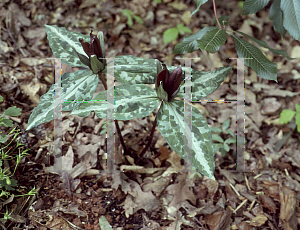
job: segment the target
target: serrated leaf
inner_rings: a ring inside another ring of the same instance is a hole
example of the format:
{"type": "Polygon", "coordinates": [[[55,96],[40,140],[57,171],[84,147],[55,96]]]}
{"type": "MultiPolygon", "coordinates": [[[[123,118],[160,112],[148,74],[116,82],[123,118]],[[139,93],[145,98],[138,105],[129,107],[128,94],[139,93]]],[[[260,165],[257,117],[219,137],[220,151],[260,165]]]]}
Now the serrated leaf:
{"type": "Polygon", "coordinates": [[[281,1],[280,7],[283,13],[283,24],[285,28],[290,34],[293,38],[299,41],[300,41],[300,12],[299,14],[300,8],[300,1],[298,0],[283,0],[285,1],[281,1]]]}
{"type": "Polygon", "coordinates": [[[45,25],[46,29],[47,37],[50,46],[53,53],[56,58],[61,58],[61,61],[73,67],[87,67],[81,62],[76,53],[72,48],[72,47],[79,53],[86,56],[86,55],[78,38],[82,38],[84,41],[89,42],[90,38],[90,36],[88,35],[84,35],[78,32],[71,32],[67,31],[64,27],[58,27],[55,25],[45,25]]]}
{"type": "Polygon", "coordinates": [[[22,114],[22,109],[18,108],[15,106],[11,107],[9,107],[9,108],[5,110],[3,114],[5,115],[12,116],[18,116],[22,114]]]}
{"type": "Polygon", "coordinates": [[[245,65],[250,66],[257,74],[259,76],[264,79],[277,81],[277,64],[272,62],[266,58],[260,50],[256,47],[243,39],[238,37],[233,34],[231,34],[235,42],[236,46],[237,53],[239,58],[253,58],[251,59],[244,59],[244,61],[245,65]]]}
{"type": "Polygon", "coordinates": [[[204,27],[204,28],[192,35],[185,37],[182,42],[176,45],[173,51],[174,54],[180,54],[191,53],[199,49],[198,47],[197,40],[198,40],[202,39],[203,35],[208,31],[216,27],[204,27]]]}
{"type": "Polygon", "coordinates": [[[177,28],[170,28],[166,30],[163,34],[163,40],[164,44],[170,43],[171,42],[175,40],[176,40],[176,39],[178,36],[178,32],[179,32],[177,28]]]}
{"type": "MultiPolygon", "coordinates": [[[[214,171],[215,167],[214,160],[214,152],[212,140],[211,132],[207,124],[206,120],[196,108],[192,105],[192,126],[191,135],[192,149],[187,153],[192,165],[202,174],[207,176],[212,179],[214,179],[214,171]]],[[[185,154],[184,149],[184,137],[186,128],[184,120],[184,102],[175,100],[170,103],[163,103],[162,107],[158,112],[157,118],[158,124],[158,128],[160,132],[172,149],[174,151],[181,157],[183,158],[185,154]]]]}
{"type": "Polygon", "coordinates": [[[286,30],[283,25],[283,13],[281,9],[280,8],[280,4],[281,0],[274,0],[270,8],[269,14],[269,18],[273,23],[273,27],[275,31],[280,33],[282,38],[286,34],[286,30]]]}
{"type": "Polygon", "coordinates": [[[195,0],[196,4],[197,4],[197,8],[192,12],[191,16],[194,14],[199,10],[200,6],[207,2],[209,0],[195,0]]]}
{"type": "MultiPolygon", "coordinates": [[[[64,73],[61,78],[62,78],[61,86],[63,86],[58,90],[61,90],[61,96],[62,100],[68,101],[83,100],[90,100],[94,93],[98,84],[99,79],[97,74],[93,74],[91,70],[79,70],[72,73],[64,73]]],[[[55,84],[53,84],[47,93],[40,97],[39,106],[35,107],[28,121],[27,131],[39,125],[50,121],[54,119],[54,107],[55,103],[54,96],[55,84]]],[[[62,103],[62,111],[70,111],[76,107],[79,103],[62,103]]]]}
{"type": "MultiPolygon", "coordinates": [[[[232,68],[233,67],[221,67],[216,70],[212,71],[193,71],[192,74],[192,99],[193,101],[197,101],[203,99],[216,90],[225,79],[228,75],[232,68]]],[[[184,88],[184,85],[181,85],[179,93],[178,92],[177,97],[185,98],[184,88]]],[[[168,67],[169,71],[173,71],[176,67],[168,67]]]]}
{"type": "Polygon", "coordinates": [[[284,56],[290,60],[296,59],[294,58],[289,57],[286,51],[284,50],[279,50],[270,48],[265,41],[262,41],[252,37],[247,34],[244,33],[239,31],[234,31],[236,32],[243,35],[244,36],[250,39],[259,45],[265,48],[270,50],[273,54],[279,55],[283,55],[284,56]]]}
{"type": "Polygon", "coordinates": [[[296,113],[295,111],[287,109],[284,109],[280,114],[279,123],[284,124],[285,124],[291,121],[296,113]]]}
{"type": "MultiPolygon", "coordinates": [[[[149,115],[152,111],[158,107],[160,101],[157,97],[155,90],[148,86],[149,85],[141,84],[132,85],[126,84],[115,86],[115,92],[114,117],[109,117],[106,119],[125,120],[130,120],[139,117],[144,117],[149,115]]],[[[72,112],[71,115],[77,115],[83,117],[85,117],[89,115],[91,111],[94,111],[96,115],[100,118],[107,118],[107,103],[86,103],[78,105],[72,112]]],[[[106,101],[107,97],[106,94],[109,93],[113,94],[113,88],[111,88],[106,91],[98,93],[93,100],[106,101]]]]}
{"type": "Polygon", "coordinates": [[[243,5],[243,11],[242,15],[248,14],[252,14],[257,12],[264,8],[268,3],[271,0],[245,0],[244,4],[243,5]]]}
{"type": "Polygon", "coordinates": [[[203,50],[207,50],[209,52],[214,53],[218,51],[221,46],[225,44],[227,35],[225,31],[225,30],[214,27],[206,32],[202,37],[201,39],[197,41],[197,44],[199,48],[203,51],[203,50]]]}

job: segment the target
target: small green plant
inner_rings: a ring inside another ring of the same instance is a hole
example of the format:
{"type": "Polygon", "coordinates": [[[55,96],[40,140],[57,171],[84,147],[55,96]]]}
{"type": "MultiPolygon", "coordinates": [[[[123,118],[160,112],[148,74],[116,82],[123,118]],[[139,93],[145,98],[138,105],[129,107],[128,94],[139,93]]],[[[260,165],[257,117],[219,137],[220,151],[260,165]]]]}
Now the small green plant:
{"type": "Polygon", "coordinates": [[[163,40],[164,44],[170,43],[171,42],[177,39],[179,32],[181,35],[185,35],[185,33],[192,33],[191,29],[190,29],[182,24],[177,24],[177,26],[172,28],[167,29],[164,33],[163,36],[163,40]]]}
{"type": "MultiPolygon", "coordinates": [[[[0,197],[4,196],[8,196],[11,194],[7,191],[13,191],[17,185],[17,181],[11,178],[14,174],[19,163],[24,156],[28,155],[27,150],[22,151],[22,144],[17,141],[16,147],[11,148],[11,144],[14,140],[20,133],[20,129],[19,131],[15,126],[7,135],[0,135],[0,177],[0,197]],[[15,152],[17,148],[19,152],[16,156],[16,164],[13,173],[10,173],[9,169],[4,166],[4,160],[10,160],[13,158],[9,152],[15,152]],[[8,140],[11,135],[14,135],[11,141],[5,146],[4,145],[8,140]],[[10,149],[6,151],[9,146],[10,149]]],[[[21,109],[14,106],[5,110],[0,116],[0,125],[4,125],[6,127],[13,127],[13,121],[3,116],[19,116],[21,113],[21,109]]],[[[0,95],[0,102],[3,102],[3,97],[0,95]]]]}
{"type": "MultiPolygon", "coordinates": [[[[21,109],[16,107],[17,106],[12,106],[14,107],[10,107],[4,111],[2,115],[0,117],[0,126],[3,125],[6,127],[12,127],[13,125],[13,121],[8,118],[3,117],[6,116],[17,116],[21,115],[21,109]]],[[[8,140],[8,136],[0,134],[0,143],[4,143],[8,140]]],[[[1,95],[0,97],[0,102],[4,101],[3,100],[3,98],[1,95]]]]}
{"type": "Polygon", "coordinates": [[[136,15],[134,15],[132,11],[128,9],[126,9],[122,10],[123,17],[124,16],[128,17],[127,18],[127,24],[130,28],[133,24],[133,20],[132,18],[136,19],[134,20],[141,24],[143,24],[144,23],[141,17],[140,17],[136,15]]]}
{"type": "Polygon", "coordinates": [[[295,115],[295,122],[297,126],[297,130],[300,134],[300,105],[296,104],[295,105],[295,110],[297,111],[290,110],[288,109],[284,109],[280,114],[279,123],[284,124],[285,124],[291,121],[295,115]]]}
{"type": "MultiPolygon", "coordinates": [[[[6,135],[0,135],[0,199],[7,199],[7,197],[11,197],[13,195],[13,197],[24,196],[31,196],[36,194],[37,190],[34,188],[26,194],[11,194],[15,189],[17,187],[18,181],[12,178],[16,171],[17,167],[21,160],[25,156],[30,154],[26,153],[30,150],[23,150],[23,145],[17,141],[16,145],[13,147],[11,144],[21,132],[15,127],[6,135]],[[16,158],[15,168],[11,173],[9,168],[5,167],[4,162],[8,160],[13,160],[11,159],[16,158]],[[13,134],[12,140],[6,145],[6,143],[13,134]],[[17,151],[18,150],[18,154],[11,155],[17,151]]],[[[14,106],[5,110],[0,116],[0,126],[3,125],[6,127],[12,127],[14,122],[5,116],[19,116],[21,113],[21,109],[14,106]]],[[[11,215],[13,211],[9,212],[8,209],[8,205],[6,205],[6,212],[0,214],[4,215],[0,218],[0,220],[4,225],[8,220],[12,220],[14,219],[11,215]]],[[[0,102],[3,102],[3,97],[0,95],[0,102]]]]}
{"type": "Polygon", "coordinates": [[[226,119],[222,125],[222,129],[221,129],[217,127],[211,127],[212,137],[213,140],[219,143],[214,145],[218,148],[219,148],[219,150],[222,154],[224,158],[226,154],[230,149],[230,148],[228,144],[235,143],[236,143],[236,138],[232,130],[228,129],[230,125],[230,119],[226,119]],[[221,136],[221,133],[223,133],[223,135],[228,135],[228,134],[232,137],[227,138],[224,142],[224,140],[221,136]],[[214,134],[217,133],[219,134],[214,134]]]}

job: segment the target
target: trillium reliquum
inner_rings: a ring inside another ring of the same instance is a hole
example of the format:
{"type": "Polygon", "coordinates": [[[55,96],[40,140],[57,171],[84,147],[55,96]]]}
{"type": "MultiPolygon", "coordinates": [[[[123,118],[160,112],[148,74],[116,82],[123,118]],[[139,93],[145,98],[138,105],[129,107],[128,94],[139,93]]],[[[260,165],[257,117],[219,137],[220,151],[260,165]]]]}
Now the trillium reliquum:
{"type": "MultiPolygon", "coordinates": [[[[184,139],[185,132],[184,113],[184,102],[179,100],[175,100],[175,96],[181,92],[181,98],[183,94],[183,84],[180,84],[183,80],[182,70],[179,66],[170,73],[165,65],[156,60],[156,67],[155,90],[145,84],[135,84],[125,83],[109,89],[96,95],[92,100],[106,100],[106,92],[114,90],[115,94],[114,117],[107,117],[107,119],[124,120],[130,120],[135,118],[148,116],[151,112],[159,106],[159,110],[155,119],[148,143],[139,156],[143,156],[146,151],[150,146],[156,125],[157,125],[160,132],[172,149],[183,158],[185,156],[184,139]]],[[[192,166],[203,174],[214,179],[214,155],[215,151],[212,142],[211,132],[207,124],[206,120],[196,108],[192,106],[192,126],[191,135],[192,147],[190,156],[192,166]]],[[[81,104],[72,111],[71,115],[77,115],[83,117],[88,116],[92,110],[100,118],[106,118],[107,114],[107,108],[106,104],[81,104]]]]}
{"type": "MultiPolygon", "coordinates": [[[[48,92],[41,96],[38,106],[34,109],[28,121],[27,130],[54,119],[54,111],[72,111],[71,115],[77,115],[81,117],[87,117],[93,110],[98,118],[115,120],[116,128],[125,153],[128,153],[118,125],[118,120],[129,120],[150,115],[155,109],[159,107],[150,136],[149,141],[139,156],[143,156],[150,146],[156,125],[169,146],[182,158],[187,157],[194,168],[214,180],[214,155],[217,150],[212,142],[211,132],[205,119],[195,107],[191,105],[192,122],[191,126],[185,128],[184,115],[185,102],[179,100],[175,97],[184,98],[186,84],[182,84],[184,79],[182,72],[190,69],[186,67],[165,66],[156,59],[145,59],[129,55],[116,56],[112,62],[106,65],[103,33],[99,32],[96,37],[91,31],[90,35],[84,35],[78,32],[67,31],[64,27],[58,27],[54,25],[45,25],[48,40],[54,56],[62,62],[71,66],[84,68],[71,73],[63,73],[59,81],[52,85],[48,92]],[[102,73],[113,73],[116,80],[120,84],[107,90],[106,81],[102,73]],[[93,97],[99,81],[99,76],[106,90],[93,97]],[[68,103],[73,101],[95,101],[92,103],[68,103]],[[113,95],[114,100],[107,100],[107,95],[113,95]],[[108,105],[113,108],[113,113],[108,113],[108,105]],[[189,139],[188,152],[185,143],[185,139],[189,139]],[[146,84],[156,84],[154,89],[146,84]],[[54,92],[57,92],[54,101],[53,98],[54,92]],[[94,103],[100,100],[106,103],[94,103]],[[186,137],[186,129],[190,133],[186,137]],[[112,105],[109,101],[114,101],[112,105]],[[69,101],[64,103],[61,101],[69,101]]],[[[192,70],[192,100],[196,102],[206,97],[217,89],[231,71],[232,67],[221,67],[212,71],[198,71],[192,70]]],[[[57,112],[55,120],[60,116],[57,112]]],[[[61,63],[56,60],[56,64],[61,63]]]]}
{"type": "Polygon", "coordinates": [[[101,30],[98,34],[98,37],[91,33],[94,31],[91,28],[90,37],[90,43],[86,42],[81,38],[79,38],[79,42],[80,42],[84,50],[84,52],[88,55],[88,59],[86,56],[79,53],[75,50],[81,62],[86,65],[96,74],[102,72],[105,68],[106,64],[105,55],[105,48],[103,36],[103,32],[101,30]]]}

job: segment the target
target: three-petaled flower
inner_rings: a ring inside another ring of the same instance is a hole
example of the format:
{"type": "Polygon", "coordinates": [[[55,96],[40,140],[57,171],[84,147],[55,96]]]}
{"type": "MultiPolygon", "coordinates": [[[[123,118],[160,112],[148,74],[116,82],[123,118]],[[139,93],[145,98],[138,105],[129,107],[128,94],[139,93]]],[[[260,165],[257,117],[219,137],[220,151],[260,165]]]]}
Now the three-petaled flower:
{"type": "Polygon", "coordinates": [[[161,64],[163,65],[163,69],[157,76],[156,83],[157,87],[156,88],[158,97],[163,100],[170,101],[176,96],[180,89],[180,85],[182,81],[182,70],[180,66],[178,67],[170,74],[165,64],[161,64]]]}
{"type": "Polygon", "coordinates": [[[79,41],[81,44],[85,53],[87,54],[88,58],[84,55],[80,54],[77,52],[79,58],[80,58],[81,62],[88,66],[95,73],[103,72],[102,71],[105,67],[106,63],[104,49],[103,32],[99,32],[97,37],[96,35],[92,34],[93,30],[91,28],[90,37],[90,43],[84,41],[80,37],[79,41]]]}

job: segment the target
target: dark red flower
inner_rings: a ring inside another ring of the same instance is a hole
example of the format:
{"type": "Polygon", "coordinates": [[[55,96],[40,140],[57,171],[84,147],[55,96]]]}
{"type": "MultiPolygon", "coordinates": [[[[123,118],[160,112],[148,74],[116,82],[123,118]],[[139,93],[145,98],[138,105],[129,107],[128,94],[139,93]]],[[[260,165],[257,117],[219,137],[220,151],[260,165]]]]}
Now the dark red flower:
{"type": "Polygon", "coordinates": [[[170,74],[168,70],[167,69],[165,64],[161,64],[163,65],[163,69],[159,74],[158,73],[156,85],[157,83],[157,89],[159,88],[160,84],[160,82],[162,82],[164,91],[168,94],[168,101],[172,101],[170,100],[178,93],[182,79],[182,70],[180,66],[178,67],[170,74]]]}
{"type": "Polygon", "coordinates": [[[81,44],[85,52],[88,55],[89,59],[91,55],[96,55],[99,61],[102,61],[100,62],[104,63],[104,55],[103,55],[99,39],[98,40],[97,36],[92,34],[93,30],[91,28],[90,37],[90,43],[82,41],[84,40],[80,38],[79,41],[81,44]]]}

